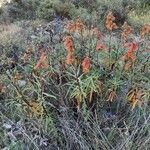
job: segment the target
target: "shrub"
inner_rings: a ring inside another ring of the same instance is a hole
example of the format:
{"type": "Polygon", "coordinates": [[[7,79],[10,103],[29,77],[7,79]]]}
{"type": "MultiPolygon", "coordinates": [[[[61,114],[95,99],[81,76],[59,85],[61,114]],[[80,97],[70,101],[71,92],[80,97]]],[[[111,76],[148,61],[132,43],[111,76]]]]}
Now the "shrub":
{"type": "Polygon", "coordinates": [[[53,17],[55,12],[54,9],[54,3],[58,2],[60,1],[55,1],[55,2],[51,0],[43,0],[45,1],[41,1],[38,8],[37,9],[36,13],[39,18],[48,19],[46,20],[51,20],[53,17]]]}
{"type": "Polygon", "coordinates": [[[12,21],[24,19],[32,19],[36,17],[36,13],[35,12],[37,8],[38,4],[39,6],[39,1],[37,0],[25,0],[27,1],[21,0],[12,0],[11,2],[6,4],[7,5],[2,6],[5,7],[7,9],[7,13],[9,13],[9,16],[11,20],[12,21]]]}
{"type": "Polygon", "coordinates": [[[62,1],[58,0],[55,1],[51,0],[43,0],[45,1],[41,1],[39,7],[37,9],[37,16],[40,18],[48,20],[52,20],[54,17],[55,16],[57,15],[62,17],[71,18],[71,14],[72,15],[74,14],[70,12],[75,12],[74,9],[75,11],[75,6],[71,3],[63,3],[62,1]]]}

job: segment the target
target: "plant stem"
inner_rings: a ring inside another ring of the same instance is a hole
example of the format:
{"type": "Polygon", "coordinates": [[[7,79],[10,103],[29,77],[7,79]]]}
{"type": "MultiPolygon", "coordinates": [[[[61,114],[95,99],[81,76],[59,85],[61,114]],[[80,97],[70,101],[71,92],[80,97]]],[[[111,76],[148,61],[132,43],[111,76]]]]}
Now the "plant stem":
{"type": "Polygon", "coordinates": [[[112,36],[112,32],[110,30],[110,34],[109,45],[109,68],[111,64],[111,44],[112,36]]]}

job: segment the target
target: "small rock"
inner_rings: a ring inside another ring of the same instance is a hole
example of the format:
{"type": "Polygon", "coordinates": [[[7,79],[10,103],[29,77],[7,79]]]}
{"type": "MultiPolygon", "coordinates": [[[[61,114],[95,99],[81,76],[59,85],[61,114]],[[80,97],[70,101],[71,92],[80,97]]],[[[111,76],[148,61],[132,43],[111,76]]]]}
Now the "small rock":
{"type": "Polygon", "coordinates": [[[7,123],[4,123],[3,126],[5,129],[11,129],[12,127],[13,126],[7,123]]]}
{"type": "Polygon", "coordinates": [[[24,80],[18,80],[17,82],[19,86],[20,87],[21,87],[25,86],[27,82],[24,80]]]}

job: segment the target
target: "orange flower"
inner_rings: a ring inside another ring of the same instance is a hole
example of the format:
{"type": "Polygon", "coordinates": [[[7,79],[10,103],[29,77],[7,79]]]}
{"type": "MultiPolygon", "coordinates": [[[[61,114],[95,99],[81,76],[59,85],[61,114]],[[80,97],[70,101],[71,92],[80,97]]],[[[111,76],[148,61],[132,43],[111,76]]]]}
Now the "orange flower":
{"type": "Polygon", "coordinates": [[[66,29],[70,31],[68,32],[76,32],[74,31],[81,32],[85,27],[85,26],[82,22],[78,16],[78,19],[76,21],[72,21],[67,24],[66,29]]]}
{"type": "Polygon", "coordinates": [[[142,39],[146,36],[144,35],[150,33],[150,25],[148,24],[147,24],[143,26],[140,32],[140,34],[142,39]]]}
{"type": "Polygon", "coordinates": [[[112,13],[113,12],[109,12],[107,16],[106,17],[106,24],[105,24],[107,29],[111,31],[114,29],[117,29],[118,28],[116,24],[113,22],[115,19],[115,18],[112,13]]]}
{"type": "Polygon", "coordinates": [[[84,74],[85,72],[85,74],[89,72],[90,66],[90,59],[87,55],[87,57],[85,57],[82,63],[82,70],[84,74]]]}
{"type": "Polygon", "coordinates": [[[72,64],[74,59],[73,58],[73,54],[72,53],[68,53],[66,59],[66,64],[71,65],[72,64]]]}
{"type": "Polygon", "coordinates": [[[85,27],[85,26],[82,22],[79,17],[78,18],[75,23],[76,29],[78,31],[82,31],[85,27]]]}
{"type": "Polygon", "coordinates": [[[127,59],[130,59],[133,63],[136,59],[136,58],[133,53],[133,51],[129,50],[128,51],[126,55],[127,59]]]}
{"type": "Polygon", "coordinates": [[[133,43],[125,44],[125,47],[129,48],[128,49],[128,50],[125,56],[125,60],[131,60],[131,62],[133,62],[137,59],[136,58],[134,55],[134,51],[136,51],[138,47],[138,44],[135,42],[131,42],[133,43]]]}
{"type": "Polygon", "coordinates": [[[46,52],[42,52],[42,54],[39,60],[35,66],[34,69],[36,70],[42,67],[46,69],[48,69],[49,66],[46,55],[46,52]]]}
{"type": "Polygon", "coordinates": [[[133,42],[129,45],[129,49],[132,51],[136,51],[138,48],[138,43],[134,42],[133,42]]]}
{"type": "Polygon", "coordinates": [[[98,51],[102,49],[106,49],[106,46],[102,44],[100,40],[98,40],[96,46],[96,50],[98,51]]]}
{"type": "Polygon", "coordinates": [[[71,36],[66,36],[64,39],[64,45],[65,49],[69,52],[73,52],[74,51],[73,44],[73,40],[71,36]]]}
{"type": "Polygon", "coordinates": [[[135,42],[131,42],[133,43],[126,43],[125,45],[126,49],[127,47],[128,49],[127,53],[123,56],[123,60],[125,61],[124,68],[125,72],[126,71],[130,70],[128,69],[131,68],[136,59],[135,55],[134,54],[134,53],[137,49],[138,48],[138,44],[135,42]]]}
{"type": "Polygon", "coordinates": [[[66,64],[71,65],[72,64],[74,59],[73,56],[74,49],[73,46],[73,40],[71,36],[66,36],[64,39],[64,46],[67,51],[66,64]]]}
{"type": "Polygon", "coordinates": [[[131,33],[133,31],[131,27],[127,24],[127,23],[126,21],[122,27],[123,28],[122,37],[125,43],[127,41],[128,37],[131,33]]]}

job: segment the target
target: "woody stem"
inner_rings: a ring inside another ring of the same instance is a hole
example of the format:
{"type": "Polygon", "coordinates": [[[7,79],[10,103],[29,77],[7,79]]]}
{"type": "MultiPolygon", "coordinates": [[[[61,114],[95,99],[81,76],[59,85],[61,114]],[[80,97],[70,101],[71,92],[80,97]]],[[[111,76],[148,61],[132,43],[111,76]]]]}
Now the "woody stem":
{"type": "Polygon", "coordinates": [[[110,34],[109,45],[109,66],[110,68],[111,60],[111,44],[112,36],[112,32],[110,30],[110,34]]]}

